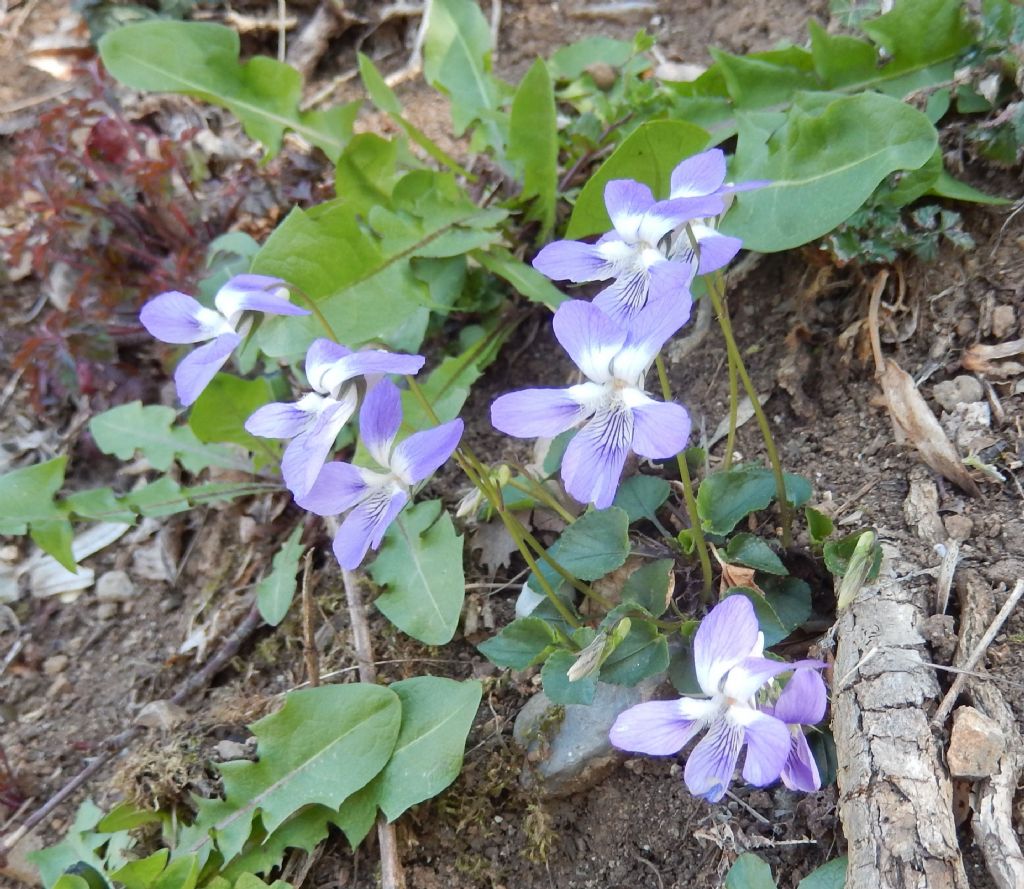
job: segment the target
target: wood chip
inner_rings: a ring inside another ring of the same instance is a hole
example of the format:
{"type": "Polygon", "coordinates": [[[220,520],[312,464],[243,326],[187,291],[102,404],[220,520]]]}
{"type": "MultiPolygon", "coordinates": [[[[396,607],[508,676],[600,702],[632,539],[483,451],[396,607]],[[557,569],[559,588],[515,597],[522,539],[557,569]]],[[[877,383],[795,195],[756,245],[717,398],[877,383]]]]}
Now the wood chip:
{"type": "Polygon", "coordinates": [[[964,352],[961,363],[964,368],[975,373],[982,373],[990,376],[1003,377],[1015,376],[1024,373],[1024,363],[1005,360],[1024,353],[1024,338],[1015,340],[995,345],[976,344],[970,347],[964,352]]]}

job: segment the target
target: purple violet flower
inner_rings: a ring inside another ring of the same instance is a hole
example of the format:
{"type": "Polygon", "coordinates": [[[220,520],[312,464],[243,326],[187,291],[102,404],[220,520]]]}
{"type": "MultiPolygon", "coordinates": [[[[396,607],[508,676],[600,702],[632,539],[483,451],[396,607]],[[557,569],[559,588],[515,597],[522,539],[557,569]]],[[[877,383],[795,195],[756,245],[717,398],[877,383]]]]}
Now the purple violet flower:
{"type": "Polygon", "coordinates": [[[260,275],[245,274],[233,277],[220,288],[214,299],[215,309],[206,308],[191,296],[177,291],[171,291],[160,294],[148,301],[140,311],[140,321],[153,337],[164,342],[179,344],[206,342],[179,362],[174,375],[178,395],[183,405],[188,406],[195,401],[241,342],[251,326],[253,317],[243,317],[247,311],[281,315],[309,315],[308,311],[291,303],[283,279],[260,275]]]}
{"type": "MultiPolygon", "coordinates": [[[[747,783],[763,787],[778,779],[786,766],[792,745],[791,731],[782,719],[756,707],[756,697],[760,689],[776,675],[799,668],[825,666],[820,661],[779,662],[763,658],[763,638],[751,602],[741,595],[733,595],[716,605],[703,620],[694,635],[693,648],[697,679],[707,698],[683,698],[672,701],[652,701],[629,708],[618,717],[610,732],[611,743],[620,749],[652,755],[672,755],[680,750],[703,729],[707,731],[688,756],[683,777],[690,792],[712,803],[722,798],[733,776],[742,747],[747,748],[742,774],[747,783]]],[[[802,681],[793,694],[801,694],[802,681]]]]}
{"type": "Polygon", "coordinates": [[[355,352],[326,338],[314,340],[307,352],[305,363],[306,378],[313,390],[294,403],[271,403],[256,410],[245,423],[245,430],[258,437],[291,439],[282,458],[282,474],[286,485],[297,499],[309,492],[329,455],[339,432],[355,411],[358,399],[355,381],[357,377],[389,373],[416,374],[425,363],[422,356],[376,350],[355,352]]]}
{"type": "Polygon", "coordinates": [[[682,405],[655,401],[642,390],[645,376],[665,341],[688,320],[690,308],[689,301],[667,298],[647,303],[627,327],[609,317],[598,306],[577,299],[564,302],[555,313],[553,325],[556,338],[589,381],[566,389],[529,389],[502,395],[491,405],[491,423],[503,433],[524,438],[554,436],[578,424],[584,423],[566,449],[562,463],[562,476],[567,492],[582,503],[593,502],[599,510],[611,504],[629,451],[658,460],[681,452],[690,434],[690,418],[682,405]]]}
{"type": "Polygon", "coordinates": [[[791,742],[789,754],[780,776],[784,785],[791,790],[810,792],[820,789],[822,780],[801,726],[817,725],[824,718],[827,702],[827,693],[822,678],[815,669],[798,669],[786,684],[774,705],[764,708],[765,712],[784,722],[790,730],[791,742]]]}
{"type": "MultiPolygon", "coordinates": [[[[737,184],[725,182],[726,172],[725,156],[721,149],[715,148],[686,158],[673,169],[670,181],[670,200],[690,199],[695,200],[715,197],[722,199],[737,192],[760,188],[770,183],[765,180],[756,180],[737,184]]],[[[669,252],[671,258],[693,268],[694,252],[689,233],[698,244],[699,260],[696,274],[705,274],[722,268],[735,257],[742,245],[741,239],[720,234],[713,225],[713,214],[708,214],[705,219],[689,221],[690,232],[683,230],[675,238],[669,252]]]]}
{"type": "Polygon", "coordinates": [[[390,380],[383,380],[368,392],[360,412],[360,437],[372,457],[387,473],[382,473],[343,462],[332,462],[324,466],[311,490],[305,496],[296,498],[298,505],[318,515],[330,517],[351,509],[334,539],[333,550],[341,566],[349,571],[357,568],[369,550],[378,548],[387,529],[409,500],[413,486],[426,479],[450,458],[462,436],[463,421],[456,419],[430,429],[414,433],[395,446],[395,438],[403,421],[399,389],[390,380]]]}
{"type": "Polygon", "coordinates": [[[724,209],[722,197],[715,195],[656,202],[648,186],[632,180],[612,180],[607,183],[604,193],[606,208],[615,229],[600,238],[596,244],[567,240],[555,241],[545,246],[534,259],[533,266],[553,280],[569,280],[577,283],[615,279],[595,297],[594,303],[615,320],[629,320],[646,305],[648,299],[670,298],[690,302],[689,285],[693,275],[693,268],[687,263],[671,263],[659,245],[664,236],[689,220],[716,215],[724,209]]]}

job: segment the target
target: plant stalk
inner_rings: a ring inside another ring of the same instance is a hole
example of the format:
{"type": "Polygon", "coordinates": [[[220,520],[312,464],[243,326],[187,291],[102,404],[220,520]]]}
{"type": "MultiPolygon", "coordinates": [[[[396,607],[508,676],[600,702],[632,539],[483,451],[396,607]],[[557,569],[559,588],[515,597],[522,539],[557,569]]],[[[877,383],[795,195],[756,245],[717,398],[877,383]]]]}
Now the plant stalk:
{"type": "MultiPolygon", "coordinates": [[[[684,452],[676,455],[678,469],[683,489],[685,506],[689,518],[703,578],[703,594],[705,601],[710,600],[713,584],[713,574],[707,544],[704,535],[693,489],[693,484],[684,452]]],[[[672,401],[672,392],[663,358],[659,354],[656,358],[656,366],[663,397],[666,402],[672,401]]]]}

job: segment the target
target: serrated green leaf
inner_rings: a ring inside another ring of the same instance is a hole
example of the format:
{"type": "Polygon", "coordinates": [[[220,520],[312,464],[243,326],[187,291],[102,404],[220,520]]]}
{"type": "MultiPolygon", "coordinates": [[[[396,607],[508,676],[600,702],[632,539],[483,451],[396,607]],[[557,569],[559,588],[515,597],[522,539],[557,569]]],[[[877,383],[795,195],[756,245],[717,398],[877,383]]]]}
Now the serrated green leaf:
{"type": "Polygon", "coordinates": [[[55,495],[63,484],[67,458],[62,456],[31,466],[22,468],[0,475],[0,518],[13,523],[40,521],[60,518],[62,512],[54,502],[55,495]]]}
{"type": "Polygon", "coordinates": [[[507,122],[499,110],[500,84],[491,73],[491,55],[490,28],[479,6],[472,0],[432,0],[425,26],[423,49],[423,75],[429,84],[450,97],[453,133],[460,137],[474,121],[480,121],[488,142],[500,157],[503,153],[507,122]]]}
{"type": "Polygon", "coordinates": [[[667,640],[652,622],[634,617],[630,622],[629,632],[622,641],[606,659],[600,670],[600,680],[612,684],[632,686],[646,678],[666,670],[669,665],[669,652],[667,640]]]}
{"type": "Polygon", "coordinates": [[[29,525],[30,535],[33,541],[65,568],[77,574],[77,563],[72,551],[73,531],[70,521],[63,518],[36,520],[29,525]]]}
{"type": "Polygon", "coordinates": [[[468,175],[462,166],[419,129],[407,120],[397,96],[368,57],[361,53],[357,53],[359,71],[364,86],[371,101],[405,132],[409,139],[423,149],[428,155],[457,173],[468,175]]]}
{"type": "Polygon", "coordinates": [[[174,409],[160,405],[143,405],[138,400],[109,410],[95,416],[89,422],[90,432],[101,451],[124,460],[133,460],[138,450],[156,470],[168,470],[175,458],[192,473],[213,466],[224,468],[246,470],[251,468],[249,461],[240,458],[228,448],[202,443],[189,427],[173,426],[177,414],[174,409]]]}
{"type": "Polygon", "coordinates": [[[631,524],[643,518],[650,520],[655,518],[657,510],[663,505],[668,498],[671,488],[666,480],[652,476],[638,475],[625,480],[619,487],[612,504],[626,511],[631,524]]]}
{"type": "Polygon", "coordinates": [[[300,541],[303,528],[300,522],[295,528],[273,558],[271,571],[256,587],[257,604],[261,615],[266,623],[271,626],[277,626],[288,612],[296,590],[296,575],[299,569],[299,563],[305,549],[300,541]]]}
{"type": "Polygon", "coordinates": [[[735,108],[747,110],[764,108],[791,100],[792,94],[800,90],[818,88],[819,84],[811,54],[805,50],[797,47],[787,47],[782,49],[746,56],[735,55],[714,49],[709,50],[725,82],[735,108]]]}
{"type": "Polygon", "coordinates": [[[55,845],[27,855],[28,860],[37,866],[44,886],[53,887],[67,869],[81,861],[102,871],[105,865],[96,851],[109,841],[109,835],[97,833],[96,827],[103,816],[102,811],[90,800],[85,800],[77,809],[73,822],[61,842],[55,845]]]}
{"type": "Polygon", "coordinates": [[[580,192],[567,228],[566,238],[577,239],[611,230],[611,222],[604,205],[604,186],[613,179],[630,178],[648,184],[657,199],[668,198],[671,172],[681,160],[701,151],[709,144],[710,137],[706,130],[682,120],[655,120],[644,123],[620,144],[612,154],[597,170],[580,192]]]}
{"type": "Polygon", "coordinates": [[[517,259],[507,250],[498,246],[491,246],[487,251],[479,250],[471,252],[471,257],[489,271],[507,281],[522,295],[532,301],[541,303],[553,309],[569,298],[546,277],[531,266],[517,259]]]}
{"type": "Polygon", "coordinates": [[[588,705],[592,702],[597,689],[598,677],[597,672],[573,682],[568,677],[568,672],[576,662],[577,654],[564,650],[557,650],[549,656],[542,667],[541,674],[544,692],[553,703],[565,705],[572,704],[581,704],[588,705]]]}
{"type": "MultiPolygon", "coordinates": [[[[282,277],[309,295],[334,333],[352,347],[373,341],[406,351],[417,351],[423,339],[432,303],[427,286],[415,274],[410,261],[416,257],[456,256],[494,241],[498,236],[496,227],[507,215],[506,211],[477,207],[449,174],[413,170],[395,184],[391,207],[377,206],[370,214],[370,230],[361,214],[343,200],[327,202],[309,211],[293,210],[268,239],[254,262],[254,272],[282,277]]],[[[314,339],[328,335],[318,317],[266,317],[257,335],[262,349],[273,357],[298,358],[314,339]]]]}
{"type": "Polygon", "coordinates": [[[372,206],[389,202],[397,178],[398,142],[380,137],[373,133],[363,133],[354,137],[338,160],[335,169],[335,189],[338,197],[361,214],[367,214],[372,206]]]}
{"type": "Polygon", "coordinates": [[[169,849],[162,849],[144,858],[129,862],[110,874],[111,878],[119,883],[124,885],[125,889],[150,889],[157,878],[165,869],[169,856],[169,849]]]}
{"type": "Polygon", "coordinates": [[[390,687],[401,699],[402,715],[401,728],[390,760],[375,781],[380,807],[389,821],[394,821],[411,806],[437,795],[455,779],[461,769],[466,739],[478,708],[482,692],[481,683],[471,680],[460,682],[440,677],[420,676],[394,683],[390,687]]]}
{"type": "Polygon", "coordinates": [[[104,36],[99,43],[100,55],[109,72],[123,83],[136,89],[182,93],[224,106],[237,116],[250,136],[263,144],[271,155],[278,151],[285,131],[291,130],[322,150],[335,161],[352,135],[352,126],[359,109],[358,101],[324,111],[303,112],[298,109],[302,96],[302,78],[294,68],[262,55],[240,64],[239,60],[239,36],[232,28],[210,23],[158,21],[126,26],[104,36]]]}
{"type": "MultiPolygon", "coordinates": [[[[712,473],[701,482],[697,497],[697,510],[705,530],[718,535],[728,535],[741,520],[751,513],[767,507],[775,498],[776,487],[773,472],[767,468],[749,465],[712,473]]],[[[785,473],[784,480],[787,498],[793,506],[802,506],[811,496],[811,484],[801,476],[785,473]]]]}
{"type": "Polygon", "coordinates": [[[800,881],[797,889],[844,889],[846,881],[846,875],[848,860],[846,856],[841,856],[821,866],[800,881]]]}
{"type": "Polygon", "coordinates": [[[379,553],[369,569],[374,581],[387,588],[375,601],[377,608],[402,631],[428,645],[441,645],[450,641],[456,630],[465,594],[463,563],[463,537],[456,534],[450,517],[438,500],[422,502],[400,514],[387,532],[379,553]]]}
{"type": "Polygon", "coordinates": [[[753,534],[744,532],[735,535],[730,539],[725,551],[725,558],[728,563],[740,565],[771,574],[780,575],[786,575],[787,571],[780,559],[767,543],[753,534]]]}
{"type": "Polygon", "coordinates": [[[661,559],[644,564],[630,575],[624,583],[621,594],[623,601],[634,601],[655,617],[659,617],[667,609],[670,597],[671,584],[675,563],[673,559],[661,559]]]}
{"type": "Polygon", "coordinates": [[[896,99],[874,93],[840,97],[822,104],[827,97],[804,93],[804,107],[795,104],[778,123],[774,118],[756,133],[742,124],[754,122],[750,112],[740,113],[741,131],[733,170],[735,179],[770,179],[768,186],[741,195],[723,222],[722,232],[743,239],[745,247],[765,253],[796,247],[827,233],[858,209],[886,176],[897,170],[914,170],[927,162],[937,147],[937,132],[923,113],[896,99]]]}
{"type": "Polygon", "coordinates": [[[251,831],[253,818],[259,812],[264,829],[271,834],[303,806],[318,804],[337,810],[345,799],[375,777],[390,758],[401,722],[401,707],[398,696],[387,688],[363,683],[327,686],[289,693],[282,709],[250,726],[258,740],[258,762],[236,761],[221,764],[225,794],[224,800],[199,800],[196,822],[184,830],[174,855],[198,854],[203,861],[210,854],[214,837],[220,854],[228,861],[241,851],[251,831]]]}
{"type": "Polygon", "coordinates": [[[728,872],[725,882],[725,889],[777,889],[776,884],[772,876],[770,867],[756,855],[752,853],[743,853],[736,860],[728,872]]]}
{"type": "Polygon", "coordinates": [[[629,519],[626,511],[615,506],[602,510],[590,510],[565,529],[558,542],[557,559],[561,565],[579,579],[589,581],[598,579],[624,564],[630,552],[628,533],[629,519]]]}
{"type": "Polygon", "coordinates": [[[339,811],[332,816],[331,822],[341,829],[353,850],[357,848],[373,827],[378,812],[377,797],[377,784],[379,775],[370,784],[350,796],[341,807],[339,811]]]}
{"type": "Polygon", "coordinates": [[[513,100],[510,121],[508,160],[522,170],[522,200],[536,199],[526,218],[540,222],[538,240],[543,241],[554,227],[558,178],[558,138],[555,101],[551,77],[543,60],[537,58],[520,83],[513,100]]]}
{"type": "Polygon", "coordinates": [[[186,856],[172,861],[151,885],[150,889],[195,889],[197,884],[200,871],[200,865],[198,859],[194,856],[186,856]]]}
{"type": "Polygon", "coordinates": [[[107,487],[76,492],[61,499],[61,505],[77,518],[117,522],[134,523],[137,514],[124,506],[111,488],[107,487]]]}
{"type": "Polygon", "coordinates": [[[542,662],[559,643],[559,636],[546,620],[536,617],[517,618],[508,625],[496,636],[483,642],[477,646],[481,653],[497,666],[521,670],[542,662]]]}
{"type": "MultiPolygon", "coordinates": [[[[233,886],[248,873],[266,874],[274,868],[281,866],[289,849],[298,849],[310,853],[328,836],[328,827],[337,816],[337,811],[325,806],[313,805],[304,807],[268,836],[263,836],[263,831],[254,834],[241,853],[225,865],[219,872],[229,886],[233,886]]],[[[350,800],[364,792],[365,788],[351,795],[342,806],[346,806],[350,800]]]]}
{"type": "Polygon", "coordinates": [[[255,437],[245,430],[244,423],[259,408],[273,401],[273,390],[269,381],[262,377],[248,380],[226,373],[218,373],[200,395],[193,405],[187,423],[198,441],[205,443],[234,443],[256,453],[273,457],[278,456],[266,439],[255,437]]]}

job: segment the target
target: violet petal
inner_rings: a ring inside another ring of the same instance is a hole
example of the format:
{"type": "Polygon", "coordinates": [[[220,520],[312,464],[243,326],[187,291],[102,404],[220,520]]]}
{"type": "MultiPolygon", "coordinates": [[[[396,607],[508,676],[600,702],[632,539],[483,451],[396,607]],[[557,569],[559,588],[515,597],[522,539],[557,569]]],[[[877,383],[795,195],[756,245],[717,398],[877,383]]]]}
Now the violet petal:
{"type": "Polygon", "coordinates": [[[457,418],[434,428],[414,433],[397,445],[391,459],[391,469],[402,481],[411,486],[427,478],[448,460],[458,445],[464,430],[463,420],[457,418]]]}
{"type": "Polygon", "coordinates": [[[178,396],[183,406],[189,406],[195,401],[228,359],[237,346],[241,343],[242,338],[235,333],[224,333],[212,341],[195,349],[178,364],[174,376],[178,396]]]}

